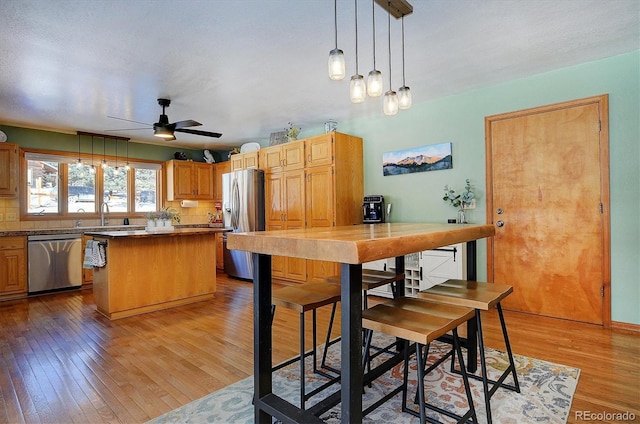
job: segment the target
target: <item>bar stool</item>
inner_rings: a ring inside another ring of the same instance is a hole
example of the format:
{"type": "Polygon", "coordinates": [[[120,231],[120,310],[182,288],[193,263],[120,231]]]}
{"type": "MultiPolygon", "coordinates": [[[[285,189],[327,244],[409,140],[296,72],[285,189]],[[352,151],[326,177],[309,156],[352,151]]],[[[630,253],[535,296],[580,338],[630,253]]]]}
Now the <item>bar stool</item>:
{"type": "Polygon", "coordinates": [[[317,336],[316,309],[328,305],[333,305],[330,323],[327,335],[327,341],[324,348],[323,358],[325,358],[329,343],[330,333],[337,304],[340,300],[340,286],[335,284],[315,282],[308,282],[293,286],[289,286],[277,289],[272,292],[272,321],[275,314],[276,305],[297,311],[300,315],[300,356],[284,362],[273,367],[273,372],[299,360],[300,366],[300,408],[304,410],[306,400],[335,383],[339,381],[339,377],[333,376],[317,368],[317,356],[316,352],[317,336]],[[309,354],[305,354],[305,315],[306,311],[312,311],[313,348],[311,352],[313,360],[313,372],[325,376],[331,380],[306,394],[305,381],[305,357],[309,354]]]}
{"type": "Polygon", "coordinates": [[[520,389],[506,326],[500,302],[513,291],[513,287],[508,285],[462,280],[448,280],[443,283],[419,292],[417,297],[448,305],[468,307],[474,309],[477,325],[477,335],[480,354],[482,376],[479,377],[470,373],[468,376],[482,381],[484,394],[487,419],[488,423],[492,423],[490,403],[490,399],[499,387],[502,387],[520,393],[520,389]],[[486,364],[480,310],[486,311],[495,307],[499,315],[503,335],[509,361],[509,365],[497,381],[491,380],[487,377],[486,364]],[[503,381],[511,374],[515,383],[511,385],[503,381]],[[488,388],[490,383],[492,387],[488,388]]]}
{"type": "MultiPolygon", "coordinates": [[[[472,308],[450,306],[421,299],[401,297],[388,302],[376,305],[369,309],[363,311],[362,324],[367,331],[363,365],[368,362],[369,348],[372,338],[373,331],[379,331],[404,340],[404,366],[403,383],[364,411],[363,416],[369,413],[402,390],[402,411],[419,417],[422,424],[427,420],[425,407],[455,419],[461,424],[471,418],[477,423],[476,414],[457,331],[457,327],[475,316],[472,308]],[[425,347],[424,358],[428,357],[430,342],[449,332],[453,332],[453,342],[460,366],[469,408],[464,415],[460,416],[426,402],[424,388],[424,378],[427,373],[434,369],[450,356],[454,360],[455,356],[449,351],[426,370],[426,359],[423,363],[423,347],[425,347]],[[417,394],[420,410],[416,412],[407,406],[407,393],[410,350],[409,342],[415,343],[415,350],[417,365],[417,394]]],[[[433,420],[429,417],[429,422],[439,422],[433,420]]]]}

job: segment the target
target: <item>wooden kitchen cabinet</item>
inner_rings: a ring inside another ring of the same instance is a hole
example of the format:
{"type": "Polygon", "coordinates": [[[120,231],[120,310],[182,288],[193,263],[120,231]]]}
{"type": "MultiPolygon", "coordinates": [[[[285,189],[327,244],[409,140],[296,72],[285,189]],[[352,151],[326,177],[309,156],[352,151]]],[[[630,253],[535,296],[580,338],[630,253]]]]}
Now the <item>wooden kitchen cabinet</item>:
{"type": "Polygon", "coordinates": [[[213,191],[213,199],[221,201],[223,196],[222,175],[230,172],[230,161],[223,162],[217,163],[213,165],[214,182],[213,191]]]}
{"type": "Polygon", "coordinates": [[[259,168],[267,172],[277,172],[286,171],[304,168],[305,163],[304,148],[304,141],[300,140],[280,145],[273,146],[265,148],[259,150],[259,168]]]}
{"type": "Polygon", "coordinates": [[[0,237],[0,298],[16,297],[27,293],[27,250],[26,237],[0,237]]]}
{"type": "Polygon", "coordinates": [[[13,198],[17,197],[18,191],[18,178],[19,162],[18,145],[11,143],[0,143],[0,197],[13,198]]]}
{"type": "Polygon", "coordinates": [[[232,171],[236,170],[247,169],[258,169],[258,160],[259,150],[250,152],[242,153],[231,155],[230,162],[230,167],[232,171]]]}
{"type": "Polygon", "coordinates": [[[220,270],[224,270],[224,233],[216,233],[215,241],[216,243],[216,268],[220,270]]]}
{"type": "MultiPolygon", "coordinates": [[[[271,148],[261,149],[260,164],[265,169],[266,221],[266,230],[302,228],[315,228],[358,224],[362,223],[363,179],[363,142],[361,138],[334,132],[273,147],[280,147],[279,154],[281,160],[284,153],[284,147],[289,144],[300,150],[305,164],[301,170],[285,171],[279,166],[268,167],[269,158],[276,149],[271,148]]],[[[324,281],[324,279],[339,274],[338,265],[334,263],[272,256],[272,272],[274,276],[294,281],[324,281]]],[[[279,164],[276,158],[271,164],[279,164]]]]}
{"type": "Polygon", "coordinates": [[[214,195],[213,168],[212,164],[196,162],[171,160],[166,163],[167,185],[167,200],[171,201],[176,200],[214,200],[214,195]]]}
{"type": "MultiPolygon", "coordinates": [[[[294,229],[305,228],[305,176],[304,169],[284,172],[270,173],[265,174],[265,224],[267,230],[294,229]]],[[[305,281],[307,276],[306,268],[307,260],[296,258],[288,258],[273,256],[272,261],[272,274],[277,277],[298,281],[305,281]]]]}

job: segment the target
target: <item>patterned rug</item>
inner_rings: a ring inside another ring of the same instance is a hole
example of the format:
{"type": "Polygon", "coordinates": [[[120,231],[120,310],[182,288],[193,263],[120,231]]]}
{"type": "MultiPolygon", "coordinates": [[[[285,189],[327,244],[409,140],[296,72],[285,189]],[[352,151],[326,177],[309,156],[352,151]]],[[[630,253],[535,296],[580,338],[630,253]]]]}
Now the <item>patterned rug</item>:
{"type": "MultiPolygon", "coordinates": [[[[491,399],[493,422],[501,424],[544,423],[554,424],[567,422],[580,371],[579,369],[556,364],[514,354],[521,393],[517,393],[503,388],[498,389],[491,399]]],[[[253,422],[253,376],[238,382],[149,421],[154,424],[167,423],[217,423],[232,424],[253,422]]],[[[458,413],[466,410],[466,398],[461,376],[450,373],[450,358],[424,378],[427,402],[458,413]]],[[[364,423],[419,423],[418,417],[401,412],[401,392],[363,419],[364,423]]],[[[273,379],[273,392],[294,404],[299,405],[298,363],[294,363],[276,372],[273,379]]],[[[372,388],[367,388],[363,398],[363,407],[370,405],[401,382],[403,373],[403,364],[401,363],[375,381],[372,388]]],[[[507,354],[487,347],[486,354],[489,377],[495,380],[508,365],[507,354]]],[[[486,423],[482,382],[470,378],[475,407],[480,423],[486,423]]],[[[449,345],[436,342],[430,346],[429,365],[450,349],[449,345]]],[[[311,358],[307,357],[307,391],[317,387],[327,380],[320,376],[310,374],[311,358]]],[[[328,424],[340,423],[340,409],[339,405],[320,417],[328,424]]],[[[415,360],[410,362],[409,397],[413,400],[416,385],[415,360]]],[[[328,363],[339,368],[339,342],[330,348],[328,363]]],[[[393,340],[384,335],[374,335],[375,345],[384,346],[393,340]]],[[[428,411],[428,415],[445,422],[455,421],[428,411]]],[[[338,389],[337,384],[318,395],[323,397],[338,389]]],[[[306,406],[313,405],[316,401],[313,397],[306,406]]],[[[505,382],[512,383],[510,375],[505,382]]]]}

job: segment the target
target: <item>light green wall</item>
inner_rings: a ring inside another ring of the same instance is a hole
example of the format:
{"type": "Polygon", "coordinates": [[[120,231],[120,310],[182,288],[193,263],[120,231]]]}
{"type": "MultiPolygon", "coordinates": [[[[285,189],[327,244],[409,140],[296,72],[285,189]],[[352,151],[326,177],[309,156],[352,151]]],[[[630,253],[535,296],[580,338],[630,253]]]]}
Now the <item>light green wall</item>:
{"type": "MultiPolygon", "coordinates": [[[[465,179],[470,178],[479,196],[478,208],[470,213],[470,222],[486,222],[485,197],[485,174],[484,117],[492,115],[609,93],[611,207],[612,321],[640,324],[640,219],[640,142],[640,51],[558,70],[463,93],[445,98],[419,103],[393,117],[384,116],[380,105],[380,114],[372,118],[338,123],[338,131],[362,136],[365,141],[365,192],[371,194],[383,194],[386,201],[392,203],[391,221],[431,221],[446,222],[447,218],[455,218],[455,210],[442,200],[443,186],[448,183],[460,191],[463,187],[465,179]],[[397,176],[382,176],[382,153],[436,143],[453,142],[453,169],[397,176]]],[[[486,279],[486,242],[479,243],[479,279],[486,279]]]]}

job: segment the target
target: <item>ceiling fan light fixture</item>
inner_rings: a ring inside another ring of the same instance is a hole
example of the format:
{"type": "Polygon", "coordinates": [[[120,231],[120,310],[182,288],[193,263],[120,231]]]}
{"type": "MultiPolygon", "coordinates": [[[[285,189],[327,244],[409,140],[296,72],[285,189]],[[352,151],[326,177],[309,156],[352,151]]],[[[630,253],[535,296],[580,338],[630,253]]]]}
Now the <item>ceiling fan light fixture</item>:
{"type": "Polygon", "coordinates": [[[162,127],[158,127],[154,129],[154,136],[165,139],[171,141],[171,140],[175,140],[174,133],[168,129],[162,127]]]}

